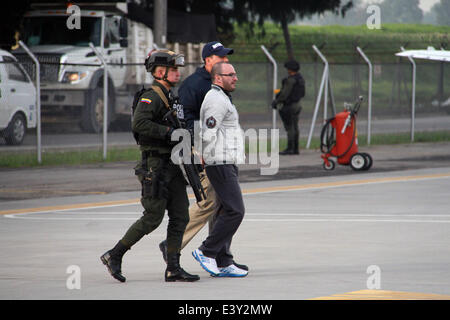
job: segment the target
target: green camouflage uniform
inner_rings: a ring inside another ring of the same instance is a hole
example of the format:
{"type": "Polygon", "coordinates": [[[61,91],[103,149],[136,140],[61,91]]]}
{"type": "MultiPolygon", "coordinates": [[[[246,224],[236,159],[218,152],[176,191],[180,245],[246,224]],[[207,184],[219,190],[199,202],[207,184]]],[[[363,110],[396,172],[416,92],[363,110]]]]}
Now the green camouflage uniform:
{"type": "MultiPolygon", "coordinates": [[[[174,164],[170,160],[170,153],[172,148],[166,137],[170,125],[162,119],[168,110],[161,98],[154,90],[149,89],[141,95],[133,117],[132,130],[139,135],[140,151],[149,153],[145,163],[139,163],[135,168],[138,179],[142,185],[142,192],[141,203],[144,208],[143,216],[132,225],[121,240],[124,245],[130,247],[140,240],[143,236],[150,233],[159,226],[163,219],[166,208],[169,218],[167,237],[168,253],[179,253],[184,232],[189,219],[189,214],[188,210],[189,204],[184,176],[179,166],[174,164]],[[150,175],[154,172],[160,172],[158,188],[159,194],[152,194],[152,189],[156,185],[155,177],[150,175]]],[[[169,91],[155,80],[153,85],[159,86],[168,99],[169,91]]]]}

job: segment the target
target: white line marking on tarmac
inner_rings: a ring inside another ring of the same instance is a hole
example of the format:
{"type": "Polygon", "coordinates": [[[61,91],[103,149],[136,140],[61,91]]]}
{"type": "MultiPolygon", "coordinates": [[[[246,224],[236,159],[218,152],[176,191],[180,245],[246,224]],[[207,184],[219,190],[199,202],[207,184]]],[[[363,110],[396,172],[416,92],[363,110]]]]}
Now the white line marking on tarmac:
{"type": "MultiPolygon", "coordinates": [[[[450,215],[421,215],[413,214],[411,215],[405,214],[318,214],[287,213],[247,213],[243,221],[252,222],[381,222],[404,223],[450,223],[450,215]],[[278,217],[299,217],[297,218],[254,218],[252,217],[265,217],[269,216],[278,217]],[[448,218],[446,219],[435,219],[437,218],[448,218]]],[[[57,214],[58,216],[45,214],[44,216],[9,215],[5,215],[5,217],[15,219],[58,221],[68,220],[73,221],[133,221],[139,218],[139,213],[133,212],[108,213],[88,212],[82,213],[82,215],[90,215],[90,217],[79,217],[80,213],[73,212],[63,213],[56,211],[52,214],[57,214]],[[114,217],[117,215],[135,215],[131,218],[123,217],[114,217]],[[110,215],[110,217],[98,217],[99,215],[103,216],[110,215]],[[72,216],[77,215],[77,217],[72,216]]],[[[167,216],[164,221],[168,220],[167,216]]]]}

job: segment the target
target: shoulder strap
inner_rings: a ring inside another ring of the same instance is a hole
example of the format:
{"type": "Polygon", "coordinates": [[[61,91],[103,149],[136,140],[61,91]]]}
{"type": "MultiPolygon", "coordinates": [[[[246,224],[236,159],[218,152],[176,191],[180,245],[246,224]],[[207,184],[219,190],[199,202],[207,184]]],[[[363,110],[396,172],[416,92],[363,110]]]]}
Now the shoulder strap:
{"type": "Polygon", "coordinates": [[[141,89],[134,94],[134,97],[132,107],[132,114],[134,114],[136,108],[140,98],[142,95],[147,89],[144,88],[144,86],[142,86],[142,89],[141,89]]]}
{"type": "Polygon", "coordinates": [[[167,98],[164,94],[161,88],[157,86],[152,86],[151,88],[157,93],[164,103],[167,109],[171,109],[170,108],[167,98]]]}

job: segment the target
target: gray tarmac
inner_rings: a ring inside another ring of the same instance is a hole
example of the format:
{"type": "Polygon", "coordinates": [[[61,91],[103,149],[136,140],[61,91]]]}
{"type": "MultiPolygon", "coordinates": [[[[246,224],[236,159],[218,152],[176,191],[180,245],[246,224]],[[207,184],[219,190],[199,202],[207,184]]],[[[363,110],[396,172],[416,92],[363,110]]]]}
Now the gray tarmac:
{"type": "Polygon", "coordinates": [[[123,270],[128,282],[120,284],[110,276],[100,261],[100,255],[111,248],[143,211],[139,201],[139,189],[128,163],[84,167],[0,170],[0,299],[142,299],[163,300],[248,299],[289,300],[323,298],[348,293],[355,299],[376,291],[379,297],[388,298],[399,292],[409,293],[411,299],[450,299],[450,293],[450,157],[450,143],[394,145],[364,148],[374,157],[374,167],[366,172],[355,172],[346,166],[338,166],[334,172],[326,172],[321,168],[320,151],[304,150],[301,155],[280,158],[280,172],[270,178],[260,176],[258,166],[242,166],[240,171],[246,211],[244,220],[233,240],[232,248],[236,261],[247,264],[250,269],[248,277],[238,279],[210,277],[191,256],[191,251],[198,247],[208,234],[205,227],[182,252],[181,263],[188,272],[200,275],[201,280],[195,283],[164,283],[165,266],[157,245],[165,238],[167,219],[154,232],[140,241],[124,257],[123,270]]]}

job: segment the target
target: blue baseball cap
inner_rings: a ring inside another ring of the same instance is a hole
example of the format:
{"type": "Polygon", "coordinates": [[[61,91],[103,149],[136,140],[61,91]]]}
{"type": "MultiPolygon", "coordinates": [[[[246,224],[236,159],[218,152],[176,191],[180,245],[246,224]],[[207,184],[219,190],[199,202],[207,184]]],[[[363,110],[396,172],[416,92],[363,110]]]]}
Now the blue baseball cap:
{"type": "Polygon", "coordinates": [[[213,55],[217,55],[218,56],[223,57],[229,54],[233,54],[234,50],[230,48],[225,48],[221,43],[217,41],[213,41],[206,44],[204,46],[202,50],[202,59],[205,60],[207,56],[208,57],[213,55]]]}

